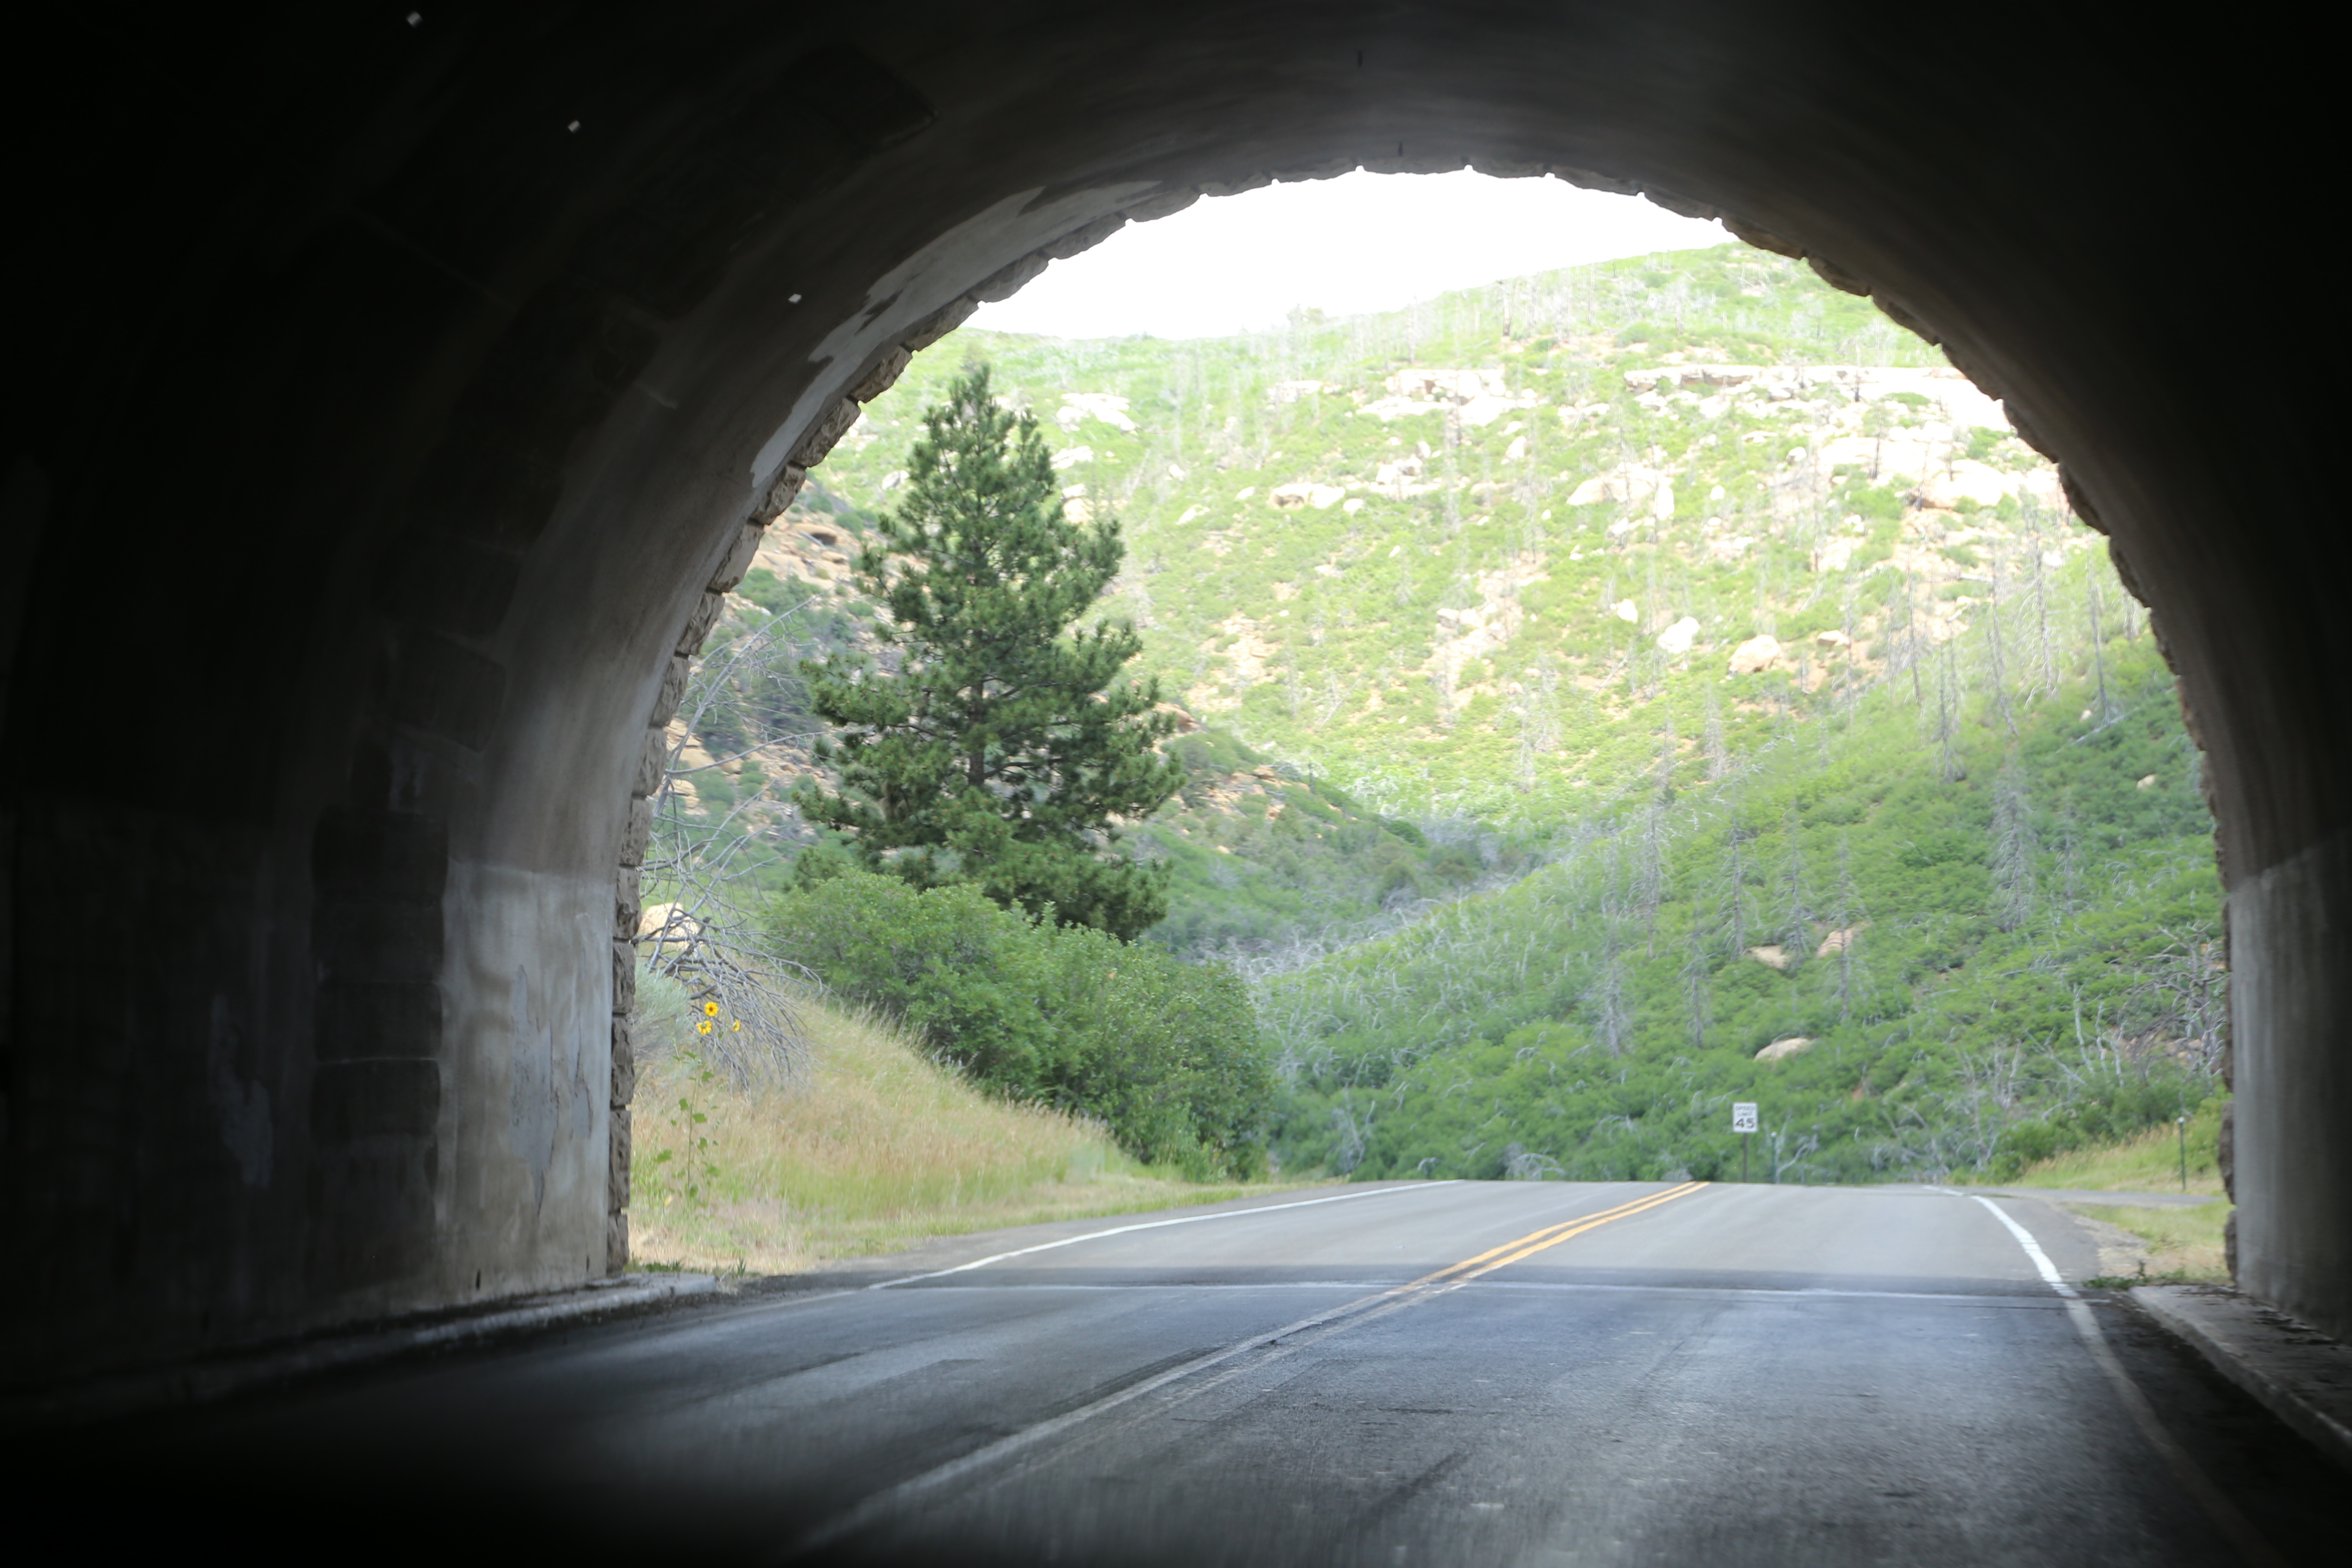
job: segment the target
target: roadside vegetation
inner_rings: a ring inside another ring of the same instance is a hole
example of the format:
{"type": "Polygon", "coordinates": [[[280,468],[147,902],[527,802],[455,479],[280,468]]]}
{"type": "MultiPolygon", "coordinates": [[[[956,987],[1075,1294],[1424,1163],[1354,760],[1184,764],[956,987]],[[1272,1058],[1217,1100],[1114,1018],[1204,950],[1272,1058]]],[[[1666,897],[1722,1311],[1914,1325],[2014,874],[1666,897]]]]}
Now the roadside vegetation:
{"type": "Polygon", "coordinates": [[[2216,1155],[2221,1100],[2206,1100],[2189,1118],[2184,1132],[2165,1125],[2115,1142],[2077,1150],[2026,1167],[2005,1185],[2126,1194],[2185,1194],[2210,1196],[2217,1201],[2186,1207],[2070,1202],[2061,1206],[2129,1236],[2144,1257],[2130,1271],[2104,1277],[2095,1282],[2115,1289],[2143,1283],[2229,1283],[2224,1231],[2233,1210],[2225,1194],[2216,1155]]]}
{"type": "Polygon", "coordinates": [[[1881,692],[1850,721],[1822,721],[1719,780],[1669,784],[1507,890],[1457,902],[1392,935],[1261,982],[1261,1006],[1291,1085],[1275,1142],[1286,1163],[1393,1175],[1718,1180],[1740,1164],[1728,1107],[1748,1100],[1762,1108],[1756,1166],[1768,1180],[1853,1182],[1979,1173],[2004,1181],[2039,1160],[2167,1122],[2217,1093],[2224,979],[2215,950],[2219,896],[2203,810],[2186,774],[2168,683],[2146,645],[2109,653],[2107,719],[2081,680],[2061,681],[2016,729],[1966,723],[1948,752],[1904,692],[1881,692]]]}
{"type": "Polygon", "coordinates": [[[810,967],[835,998],[893,1020],[977,1086],[1008,1100],[1096,1118],[1127,1154],[1200,1180],[1255,1177],[1265,1168],[1265,1131],[1277,1081],[1245,987],[1225,966],[1183,963],[1155,948],[999,907],[969,883],[920,889],[888,876],[840,872],[775,900],[772,916],[776,945],[810,967]]]}
{"type": "Polygon", "coordinates": [[[642,932],[648,958],[634,1033],[644,1066],[632,1193],[642,1254],[781,1269],[935,1234],[1234,1195],[1204,1184],[1261,1174],[1276,1081],[1247,993],[1235,974],[1129,942],[1167,912],[1168,869],[1122,852],[1122,824],[1156,812],[1187,776],[1159,747],[1177,729],[1153,684],[1126,672],[1140,646],[1128,619],[1088,616],[1125,558],[1118,523],[1069,516],[1035,419],[1001,405],[983,365],[959,375],[925,416],[898,507],[877,521],[854,575],[881,614],[863,646],[824,637],[786,672],[779,658],[809,603],[765,605],[698,661],[656,813],[656,903],[642,932]],[[687,753],[733,742],[736,782],[756,766],[743,742],[789,713],[818,720],[790,805],[825,835],[793,856],[790,877],[740,795],[714,820],[729,769],[687,753]]]}
{"type": "Polygon", "coordinates": [[[983,1091],[895,1026],[870,1015],[820,1003],[803,1008],[804,1050],[792,1070],[739,1088],[696,1053],[698,1008],[684,992],[654,985],[642,991],[637,1022],[654,1045],[640,1079],[634,1126],[632,1246],[641,1266],[773,1274],[805,1270],[833,1260],[897,1251],[929,1238],[1024,1225],[1222,1201],[1284,1189],[1268,1184],[1202,1182],[1131,1159],[1103,1126],[1064,1111],[983,1091]]]}
{"type": "Polygon", "coordinates": [[[2183,1139],[2171,1124],[2160,1125],[2117,1142],[2078,1150],[2031,1164],[2000,1184],[2087,1191],[2224,1195],[2216,1149],[2223,1100],[2217,1097],[2201,1103],[2189,1116],[2183,1139]],[[2182,1144],[2186,1143],[2186,1183],[2182,1177],[2182,1144]]]}
{"type": "Polygon", "coordinates": [[[2135,1239],[2145,1252],[2144,1266],[2128,1274],[2105,1275],[2089,1282],[2104,1288],[2126,1289],[2141,1284],[2231,1284],[2227,1260],[2224,1231],[2233,1210],[2227,1203],[2219,1202],[2190,1207],[2149,1208],[2145,1206],[2069,1204],[2063,1206],[2086,1218],[2114,1226],[2135,1239]]]}

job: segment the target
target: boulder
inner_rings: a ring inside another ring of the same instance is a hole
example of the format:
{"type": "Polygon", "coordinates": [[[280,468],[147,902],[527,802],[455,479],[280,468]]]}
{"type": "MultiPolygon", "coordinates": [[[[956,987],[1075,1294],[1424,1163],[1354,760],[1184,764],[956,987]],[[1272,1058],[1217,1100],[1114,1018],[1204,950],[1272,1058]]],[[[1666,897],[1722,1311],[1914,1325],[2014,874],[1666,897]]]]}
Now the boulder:
{"type": "Polygon", "coordinates": [[[1387,389],[1402,397],[1426,399],[1448,398],[1466,402],[1483,395],[1499,398],[1508,395],[1503,372],[1498,369],[1436,369],[1415,367],[1399,371],[1386,379],[1387,389]]]}
{"type": "Polygon", "coordinates": [[[1780,657],[1781,646],[1775,637],[1768,634],[1760,634],[1737,646],[1731,654],[1728,666],[1729,674],[1736,675],[1761,672],[1771,668],[1780,657]]]}
{"type": "Polygon", "coordinates": [[[642,910],[638,926],[638,936],[641,943],[651,938],[649,957],[656,961],[671,955],[667,951],[671,947],[678,948],[678,955],[684,955],[702,931],[701,923],[674,901],[646,906],[642,910]]]}
{"type": "Polygon", "coordinates": [[[1858,939],[1864,926],[1857,926],[1833,930],[1825,936],[1816,950],[1815,957],[1828,957],[1845,950],[1858,939]]]}
{"type": "Polygon", "coordinates": [[[1344,500],[1347,491],[1341,487],[1303,481],[1273,488],[1268,496],[1269,502],[1278,510],[1296,510],[1305,506],[1324,510],[1344,500]]]}
{"type": "Polygon", "coordinates": [[[1619,469],[1593,476],[1582,480],[1570,495],[1568,505],[1583,506],[1612,502],[1637,501],[1654,493],[1654,478],[1632,470],[1619,469]]]}
{"type": "Polygon", "coordinates": [[[1479,395],[1461,404],[1455,416],[1464,426],[1483,426],[1507,414],[1533,407],[1538,400],[1532,395],[1510,396],[1479,395]]]}
{"type": "Polygon", "coordinates": [[[1994,506],[2016,487],[2015,479],[1981,463],[1963,458],[1952,464],[1948,470],[1931,475],[1920,485],[1919,497],[1926,505],[1937,508],[1954,508],[1963,499],[1982,506],[1994,506]]]}
{"type": "Polygon", "coordinates": [[[1762,1063],[1775,1063],[1808,1049],[1813,1042],[1810,1037],[1793,1037],[1775,1041],[1760,1049],[1753,1058],[1762,1063]]]}
{"type": "Polygon", "coordinates": [[[1063,395],[1062,405],[1056,412],[1055,422],[1066,430],[1074,430],[1087,418],[1093,418],[1125,432],[1133,433],[1138,427],[1128,413],[1129,399],[1118,394],[1070,393],[1063,395]]]}

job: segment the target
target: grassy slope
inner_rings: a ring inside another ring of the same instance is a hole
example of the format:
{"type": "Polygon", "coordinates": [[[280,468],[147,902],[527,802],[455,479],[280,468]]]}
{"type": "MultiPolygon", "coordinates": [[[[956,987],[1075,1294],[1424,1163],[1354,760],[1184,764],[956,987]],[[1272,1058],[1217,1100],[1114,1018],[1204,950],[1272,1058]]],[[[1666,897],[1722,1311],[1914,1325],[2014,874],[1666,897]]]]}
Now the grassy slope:
{"type": "MultiPolygon", "coordinates": [[[[2187,1184],[2182,1187],[2180,1143],[2172,1127],[2158,1127],[2120,1142],[2074,1152],[2032,1165],[2009,1185],[2124,1193],[2189,1193],[2224,1197],[2217,1157],[2220,1101],[2210,1100],[2191,1117],[2187,1131],[2187,1184]]],[[[2187,1208],[2152,1208],[2121,1205],[2069,1204],[2069,1209],[2131,1234],[2145,1246],[2148,1279],[2160,1282],[2228,1283],[2223,1232],[2233,1207],[2225,1201],[2187,1208]]]]}
{"type": "Polygon", "coordinates": [[[667,1054],[641,1075],[634,1131],[633,1249],[644,1262],[786,1273],[837,1258],[895,1251],[933,1236],[1219,1201],[1282,1187],[1197,1185],[1168,1178],[1123,1157],[1099,1128],[1056,1112],[991,1100],[874,1020],[809,1006],[810,1058],[789,1082],[772,1082],[740,1093],[681,1053],[667,1054]]]}
{"type": "Polygon", "coordinates": [[[2138,1239],[2147,1252],[2146,1273],[2109,1277],[2105,1282],[2120,1286],[2145,1283],[2230,1284],[2223,1232],[2232,1210],[2226,1202],[2189,1208],[2151,1209],[2147,1207],[2076,1204],[2064,1205],[2086,1217],[2116,1226],[2138,1239]]]}
{"type": "Polygon", "coordinates": [[[2210,1195],[2224,1194],[2216,1152],[2221,1101],[2213,1099],[2199,1108],[2191,1117],[2186,1132],[2188,1184],[2182,1184],[2179,1142],[2172,1126],[2159,1126],[2121,1142],[2072,1152],[2033,1164],[2007,1183],[2011,1185],[2122,1193],[2187,1193],[2210,1195]]]}
{"type": "Polygon", "coordinates": [[[1758,759],[1752,770],[1612,823],[1513,889],[1462,902],[1403,931],[1264,984],[1262,1011],[1286,1052],[1294,1087],[1277,1144],[1292,1169],[1318,1162],[1375,1176],[1559,1173],[1582,1179],[1720,1175],[1738,1163],[1728,1104],[1757,1100],[1784,1154],[1786,1179],[1852,1181],[2016,1169],[2070,1146],[2114,1138],[2207,1097],[2221,978],[2211,954],[2219,906],[2208,825],[2181,755],[2168,683],[2146,642],[2107,649],[2109,688],[2126,715],[2104,726],[2078,718],[2079,679],[2021,711],[2014,742],[1992,715],[1972,714],[1955,741],[1956,779],[1901,693],[1883,692],[1842,729],[1824,723],[1758,759]],[[2010,791],[2032,876],[2014,921],[1999,918],[1998,825],[2010,791]],[[1792,1036],[1812,1043],[1775,1063],[1757,1053],[1792,1036]]]}

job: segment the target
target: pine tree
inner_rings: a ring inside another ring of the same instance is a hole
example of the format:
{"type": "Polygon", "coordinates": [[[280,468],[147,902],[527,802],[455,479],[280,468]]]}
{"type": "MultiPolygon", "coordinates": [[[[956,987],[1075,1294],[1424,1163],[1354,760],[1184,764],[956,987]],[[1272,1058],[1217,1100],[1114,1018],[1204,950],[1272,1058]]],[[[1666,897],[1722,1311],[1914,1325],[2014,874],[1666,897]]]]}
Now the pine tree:
{"type": "Polygon", "coordinates": [[[1138,864],[1117,850],[1117,820],[1147,817],[1180,787],[1181,768],[1153,752],[1175,723],[1158,712],[1159,686],[1122,678],[1141,645],[1130,621],[1073,629],[1118,574],[1125,551],[1114,520],[1082,527],[1066,518],[1050,457],[1033,416],[999,407],[985,365],[955,379],[911,451],[904,499],[855,564],[861,590],[887,607],[876,634],[900,652],[895,670],[845,656],[804,664],[814,711],[843,731],[817,752],[838,765],[839,792],[805,783],[794,796],[806,819],[844,835],[859,861],[921,886],[973,882],[998,903],[1130,939],[1166,914],[1166,868],[1138,864]]]}

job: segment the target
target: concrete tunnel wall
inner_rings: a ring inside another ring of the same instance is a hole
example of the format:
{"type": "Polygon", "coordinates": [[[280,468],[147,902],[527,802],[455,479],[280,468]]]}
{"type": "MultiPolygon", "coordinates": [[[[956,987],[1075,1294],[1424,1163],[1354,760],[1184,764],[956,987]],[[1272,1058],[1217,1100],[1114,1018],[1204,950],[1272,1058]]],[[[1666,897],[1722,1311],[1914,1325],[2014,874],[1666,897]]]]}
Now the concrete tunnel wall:
{"type": "MultiPolygon", "coordinates": [[[[2276,326],[2241,332],[2249,170],[2287,192],[2316,168],[2290,61],[2222,36],[2136,38],[2058,13],[1890,16],[1881,7],[1389,2],[1381,5],[883,5],[834,17],[765,5],[255,12],[28,42],[46,89],[13,103],[19,273],[0,486],[0,823],[5,1214],[21,1260],[5,1377],[19,1383],[582,1280],[625,1259],[629,953],[651,753],[690,652],[785,490],[921,341],[1118,226],[1211,194],[1351,169],[1556,174],[1724,218],[1938,340],[2050,455],[2155,616],[2205,747],[2231,894],[2240,1268],[2248,1288],[2344,1336],[2352,1327],[2352,1091],[2343,942],[2352,874],[2342,768],[2352,637],[2337,609],[2351,573],[2320,474],[2326,365],[2276,326]],[[2184,205],[2227,189],[2201,226],[2184,205]]],[[[2268,295],[2316,294],[2316,251],[2263,250],[2268,295]]]]}

